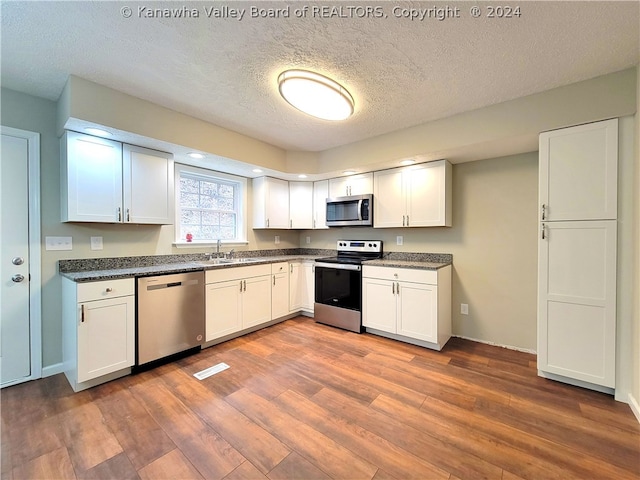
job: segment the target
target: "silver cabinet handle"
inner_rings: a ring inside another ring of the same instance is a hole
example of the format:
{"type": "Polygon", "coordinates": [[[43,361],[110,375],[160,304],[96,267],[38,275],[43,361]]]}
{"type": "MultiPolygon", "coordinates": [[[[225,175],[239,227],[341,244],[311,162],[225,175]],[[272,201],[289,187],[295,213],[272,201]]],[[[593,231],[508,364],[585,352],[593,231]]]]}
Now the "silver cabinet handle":
{"type": "Polygon", "coordinates": [[[129,222],[130,222],[130,210],[128,207],[126,210],[126,221],[129,222]]]}
{"type": "Polygon", "coordinates": [[[25,278],[22,274],[14,274],[11,278],[13,282],[18,283],[22,282],[25,278]]]}
{"type": "Polygon", "coordinates": [[[238,283],[240,283],[240,292],[244,291],[243,290],[243,284],[242,280],[238,283]]]}
{"type": "Polygon", "coordinates": [[[273,275],[273,286],[277,285],[276,284],[276,277],[277,276],[273,275]]]}
{"type": "Polygon", "coordinates": [[[542,223],[541,232],[541,237],[543,240],[546,239],[545,229],[545,225],[543,224],[542,223]]]}
{"type": "Polygon", "coordinates": [[[290,264],[290,273],[293,273],[293,264],[290,264]]]}
{"type": "Polygon", "coordinates": [[[108,287],[105,289],[106,293],[112,293],[113,291],[114,290],[110,287],[108,287]]]}
{"type": "Polygon", "coordinates": [[[290,228],[293,228],[292,224],[292,220],[290,220],[290,228]]]}
{"type": "Polygon", "coordinates": [[[245,293],[247,288],[246,285],[246,280],[242,281],[244,282],[244,291],[245,293]]]}
{"type": "Polygon", "coordinates": [[[313,227],[315,230],[316,226],[316,219],[314,219],[313,222],[313,227]]]}
{"type": "Polygon", "coordinates": [[[546,220],[546,205],[544,204],[542,204],[542,209],[541,218],[543,221],[546,220]]]}
{"type": "Polygon", "coordinates": [[[397,295],[400,295],[400,288],[399,283],[396,283],[396,291],[397,295]]]}
{"type": "Polygon", "coordinates": [[[81,323],[84,323],[85,321],[85,304],[81,305],[81,323]]]}
{"type": "Polygon", "coordinates": [[[392,282],[392,294],[395,295],[395,284],[396,283],[392,282]]]}
{"type": "Polygon", "coordinates": [[[410,225],[409,221],[409,217],[407,214],[406,219],[406,226],[409,227],[410,225]]]}
{"type": "Polygon", "coordinates": [[[122,221],[122,218],[121,207],[118,207],[117,212],[117,214],[118,222],[122,221]]]}

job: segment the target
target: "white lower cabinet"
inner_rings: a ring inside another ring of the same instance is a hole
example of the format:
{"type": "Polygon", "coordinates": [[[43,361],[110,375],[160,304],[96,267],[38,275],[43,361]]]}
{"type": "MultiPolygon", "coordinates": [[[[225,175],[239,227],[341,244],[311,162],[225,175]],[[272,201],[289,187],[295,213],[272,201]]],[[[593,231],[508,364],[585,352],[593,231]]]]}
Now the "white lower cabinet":
{"type": "Polygon", "coordinates": [[[134,278],[85,283],[77,283],[65,278],[63,282],[63,361],[65,373],[74,391],[79,391],[130,373],[130,368],[135,362],[135,289],[134,278]]]}
{"type": "Polygon", "coordinates": [[[435,270],[428,270],[390,267],[364,266],[363,268],[363,282],[362,303],[363,325],[368,331],[400,340],[438,350],[442,348],[451,336],[451,265],[435,270]]]}
{"type": "Polygon", "coordinates": [[[289,282],[290,286],[289,311],[294,312],[302,310],[305,313],[313,314],[315,294],[315,278],[314,263],[307,261],[296,261],[294,262],[289,262],[289,273],[290,277],[289,282]]]}
{"type": "Polygon", "coordinates": [[[205,272],[206,284],[206,341],[214,340],[239,331],[271,321],[272,281],[270,264],[252,266],[209,270],[205,272]]]}
{"type": "Polygon", "coordinates": [[[288,262],[279,262],[271,265],[272,280],[271,309],[271,318],[274,319],[283,317],[289,314],[289,283],[288,262]]]}

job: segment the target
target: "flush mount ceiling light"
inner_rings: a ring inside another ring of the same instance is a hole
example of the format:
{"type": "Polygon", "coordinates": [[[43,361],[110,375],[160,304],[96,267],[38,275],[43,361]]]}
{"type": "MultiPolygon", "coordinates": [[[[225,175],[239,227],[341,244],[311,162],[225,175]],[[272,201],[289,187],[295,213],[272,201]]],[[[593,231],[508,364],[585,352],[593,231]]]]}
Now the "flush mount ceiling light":
{"type": "Polygon", "coordinates": [[[412,165],[416,163],[416,161],[412,159],[406,159],[408,160],[403,160],[401,163],[401,165],[405,166],[412,165]]]}
{"type": "Polygon", "coordinates": [[[332,79],[313,72],[302,70],[288,70],[281,73],[278,78],[279,92],[287,102],[300,111],[321,119],[334,121],[343,120],[352,115],[354,111],[354,100],[348,91],[332,79]]]}
{"type": "Polygon", "coordinates": [[[187,154],[190,157],[194,159],[203,159],[206,157],[203,154],[195,152],[191,152],[187,154]]]}

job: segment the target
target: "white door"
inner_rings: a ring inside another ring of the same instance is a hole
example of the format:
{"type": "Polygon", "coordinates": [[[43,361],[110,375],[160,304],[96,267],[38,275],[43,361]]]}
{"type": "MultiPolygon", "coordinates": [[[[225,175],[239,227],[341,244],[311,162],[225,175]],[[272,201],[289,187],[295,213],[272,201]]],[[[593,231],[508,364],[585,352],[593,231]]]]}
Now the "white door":
{"type": "Polygon", "coordinates": [[[579,222],[550,222],[544,224],[544,239],[539,239],[538,366],[539,370],[612,388],[615,384],[616,285],[616,221],[583,221],[579,222]]]}
{"type": "Polygon", "coordinates": [[[313,184],[310,182],[289,182],[289,198],[290,220],[290,228],[295,229],[309,229],[313,228],[313,184]]]}
{"type": "Polygon", "coordinates": [[[0,233],[0,298],[1,302],[0,333],[0,384],[5,386],[40,377],[41,371],[40,321],[39,284],[40,280],[39,223],[39,134],[2,127],[0,182],[0,210],[1,214],[0,233]],[[30,189],[30,181],[35,187],[30,189]]]}
{"type": "Polygon", "coordinates": [[[326,229],[330,228],[326,224],[326,200],[329,196],[329,184],[328,180],[322,180],[313,183],[313,207],[314,211],[313,228],[316,229],[326,229]]]}
{"type": "Polygon", "coordinates": [[[435,343],[438,341],[437,330],[438,314],[437,309],[437,287],[433,285],[414,283],[398,283],[396,293],[399,300],[399,310],[397,326],[397,333],[409,337],[435,343]]]}
{"type": "Polygon", "coordinates": [[[374,224],[376,228],[397,227],[405,226],[406,210],[406,204],[404,192],[403,171],[400,169],[392,169],[374,173],[374,224]]]}
{"type": "Polygon", "coordinates": [[[539,137],[540,167],[540,202],[545,210],[539,214],[542,221],[587,220],[598,220],[615,219],[617,215],[617,173],[618,151],[618,119],[612,119],[607,121],[599,122],[543,133],[539,137]]]}

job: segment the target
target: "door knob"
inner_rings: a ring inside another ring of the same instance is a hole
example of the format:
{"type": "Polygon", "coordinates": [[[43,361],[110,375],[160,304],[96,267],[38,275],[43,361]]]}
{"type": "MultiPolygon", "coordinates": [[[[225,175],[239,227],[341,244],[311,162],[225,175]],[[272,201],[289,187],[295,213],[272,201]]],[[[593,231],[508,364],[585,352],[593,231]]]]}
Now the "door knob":
{"type": "Polygon", "coordinates": [[[25,277],[21,274],[16,274],[12,276],[12,281],[16,283],[19,283],[23,281],[25,277]]]}
{"type": "Polygon", "coordinates": [[[21,257],[14,257],[12,260],[12,264],[17,265],[15,266],[21,265],[24,263],[24,259],[21,257]]]}

